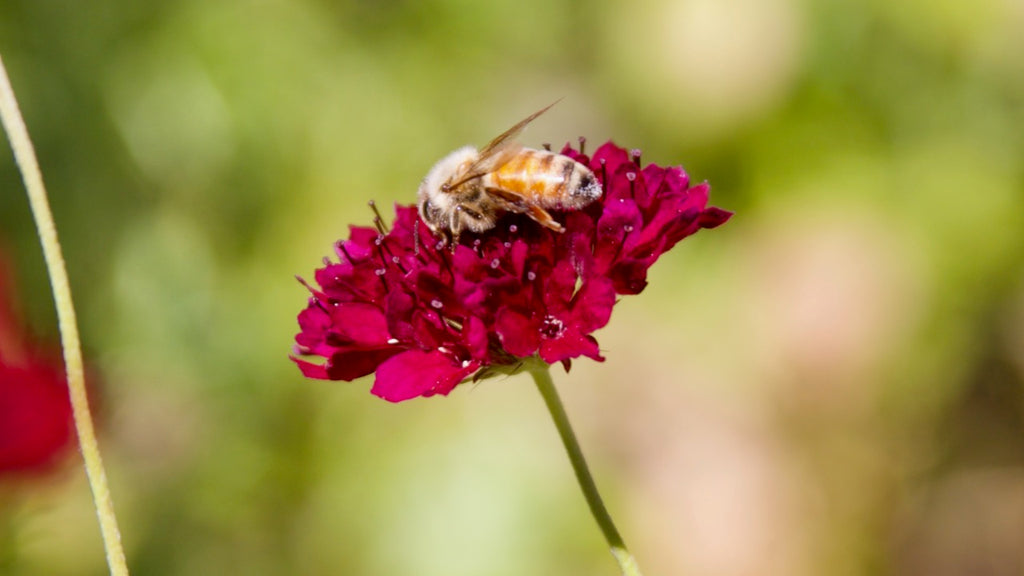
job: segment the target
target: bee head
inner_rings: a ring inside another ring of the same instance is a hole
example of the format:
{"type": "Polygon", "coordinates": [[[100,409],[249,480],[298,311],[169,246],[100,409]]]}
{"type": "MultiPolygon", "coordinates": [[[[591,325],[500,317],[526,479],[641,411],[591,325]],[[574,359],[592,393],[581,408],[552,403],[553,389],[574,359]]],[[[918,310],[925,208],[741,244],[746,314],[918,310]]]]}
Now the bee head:
{"type": "Polygon", "coordinates": [[[447,193],[450,185],[458,180],[458,176],[480,155],[475,148],[468,146],[456,150],[444,157],[433,166],[422,181],[419,192],[420,199],[425,195],[435,195],[447,193]]]}
{"type": "Polygon", "coordinates": [[[421,217],[436,235],[442,234],[449,226],[451,213],[455,208],[455,204],[450,195],[449,188],[451,184],[457,181],[462,171],[480,155],[474,147],[465,147],[454,151],[443,158],[432,167],[419,186],[417,198],[418,209],[421,217]]]}

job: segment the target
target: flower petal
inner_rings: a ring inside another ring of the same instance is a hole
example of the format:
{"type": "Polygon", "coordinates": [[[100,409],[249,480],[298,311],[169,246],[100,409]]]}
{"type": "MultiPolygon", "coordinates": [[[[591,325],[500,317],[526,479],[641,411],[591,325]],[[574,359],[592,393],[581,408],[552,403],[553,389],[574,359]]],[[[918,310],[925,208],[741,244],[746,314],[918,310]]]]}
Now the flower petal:
{"type": "Polygon", "coordinates": [[[64,375],[54,366],[29,357],[22,366],[5,365],[0,359],[0,477],[9,472],[26,472],[44,469],[66,450],[73,435],[70,401],[64,375]]]}
{"type": "Polygon", "coordinates": [[[469,361],[458,363],[451,356],[438,351],[410,350],[386,360],[377,370],[376,379],[371,391],[375,395],[391,402],[399,402],[420,396],[428,397],[437,394],[446,395],[460,382],[480,367],[479,362],[469,361]]]}
{"type": "MultiPolygon", "coordinates": [[[[607,142],[598,148],[591,158],[590,167],[596,174],[610,176],[620,172],[623,166],[632,163],[628,153],[626,150],[617,146],[611,142],[607,142]]],[[[617,188],[613,193],[609,181],[604,183],[607,198],[621,197],[622,188],[617,188]]]]}
{"type": "Polygon", "coordinates": [[[733,215],[733,213],[716,207],[708,207],[701,215],[699,219],[699,224],[701,228],[710,229],[720,226],[729,220],[733,215]]]}
{"type": "Polygon", "coordinates": [[[372,345],[383,344],[387,342],[389,335],[386,319],[383,311],[376,305],[358,302],[349,302],[345,303],[339,303],[331,308],[332,325],[336,330],[335,334],[346,341],[356,344],[372,345]]]}
{"type": "Polygon", "coordinates": [[[495,330],[504,349],[509,353],[518,357],[528,357],[536,352],[540,343],[539,324],[526,315],[518,311],[506,307],[499,310],[495,322],[495,330]]]}
{"type": "Polygon", "coordinates": [[[605,360],[600,354],[597,342],[592,336],[582,334],[573,330],[567,330],[559,338],[542,339],[539,352],[541,359],[550,364],[582,356],[586,356],[598,361],[605,360]]]}
{"type": "Polygon", "coordinates": [[[469,317],[463,327],[463,334],[472,358],[481,361],[486,360],[488,351],[489,341],[487,328],[484,322],[478,317],[469,317]]]}
{"type": "Polygon", "coordinates": [[[616,296],[613,282],[606,277],[600,276],[593,276],[584,280],[572,303],[571,325],[581,332],[586,334],[603,327],[608,323],[616,300],[616,296]]]}
{"type": "Polygon", "coordinates": [[[374,372],[387,359],[403,351],[404,348],[396,346],[370,348],[352,348],[341,350],[336,350],[331,353],[314,351],[321,355],[329,355],[326,362],[322,365],[314,364],[300,358],[292,358],[304,375],[311,378],[350,381],[374,372]]]}
{"type": "Polygon", "coordinates": [[[623,247],[629,237],[640,234],[643,226],[643,219],[639,208],[633,200],[623,198],[606,203],[602,214],[597,225],[594,253],[599,272],[607,271],[612,265],[614,261],[622,255],[623,247]]]}
{"type": "Polygon", "coordinates": [[[633,295],[641,293],[645,288],[647,284],[646,277],[649,266],[648,262],[640,260],[626,258],[616,262],[608,274],[614,285],[616,293],[624,295],[633,295]]]}

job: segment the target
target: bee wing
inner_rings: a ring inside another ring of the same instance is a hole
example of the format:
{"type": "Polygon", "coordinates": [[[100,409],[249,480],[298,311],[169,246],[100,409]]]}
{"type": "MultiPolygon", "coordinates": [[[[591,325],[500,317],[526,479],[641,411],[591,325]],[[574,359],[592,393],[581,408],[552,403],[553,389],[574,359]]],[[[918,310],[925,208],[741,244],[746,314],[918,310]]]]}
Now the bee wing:
{"type": "Polygon", "coordinates": [[[527,125],[559,102],[555,101],[551,104],[532,114],[489,142],[480,152],[480,157],[466,172],[472,175],[482,175],[493,171],[505,164],[524,147],[514,139],[527,125]]]}
{"type": "Polygon", "coordinates": [[[467,179],[478,178],[495,171],[506,164],[522,150],[524,146],[520,143],[514,140],[506,140],[485,154],[481,154],[480,158],[469,167],[466,172],[467,179]]]}

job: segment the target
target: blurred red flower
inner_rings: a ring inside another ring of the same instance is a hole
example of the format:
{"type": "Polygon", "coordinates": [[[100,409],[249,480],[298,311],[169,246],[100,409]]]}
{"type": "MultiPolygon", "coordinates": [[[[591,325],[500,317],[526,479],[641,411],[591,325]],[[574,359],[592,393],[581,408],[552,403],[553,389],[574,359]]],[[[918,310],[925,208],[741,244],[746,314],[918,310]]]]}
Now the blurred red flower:
{"type": "Polygon", "coordinates": [[[42,350],[37,347],[18,320],[13,299],[12,278],[5,260],[0,255],[0,477],[18,473],[44,472],[57,463],[68,451],[74,440],[71,405],[59,350],[42,350]]]}
{"type": "Polygon", "coordinates": [[[479,378],[494,370],[515,369],[525,358],[536,357],[547,363],[561,362],[568,370],[571,359],[584,356],[603,361],[593,332],[607,324],[618,295],[641,293],[646,285],[647,270],[667,249],[702,228],[713,228],[727,221],[732,213],[707,205],[709,188],[705,182],[691,187],[687,174],[679,167],[640,166],[639,151],[631,153],[608,142],[589,157],[568,146],[560,152],[591,168],[603,186],[603,197],[581,210],[563,213],[565,233],[556,233],[520,215],[506,215],[497,227],[472,239],[468,233],[452,251],[430,233],[413,206],[397,206],[393,228],[352,227],[349,239],[336,244],[338,263],[325,259],[325,266],[317,270],[308,305],[297,317],[301,331],[296,337],[295,356],[318,356],[327,360],[323,364],[292,357],[307,377],[349,381],[376,371],[373,393],[392,402],[447,393],[468,377],[479,378]]]}

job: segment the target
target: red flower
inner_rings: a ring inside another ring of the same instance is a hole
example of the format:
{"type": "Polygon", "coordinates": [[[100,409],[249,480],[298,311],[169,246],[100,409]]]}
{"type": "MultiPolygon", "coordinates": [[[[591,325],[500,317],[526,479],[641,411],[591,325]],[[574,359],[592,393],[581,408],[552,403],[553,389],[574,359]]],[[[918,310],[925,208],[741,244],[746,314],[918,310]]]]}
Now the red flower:
{"type": "Polygon", "coordinates": [[[603,185],[604,197],[583,209],[562,214],[566,231],[560,235],[520,215],[506,215],[496,228],[474,238],[467,233],[453,252],[431,234],[412,206],[398,206],[392,229],[352,227],[349,240],[336,243],[337,262],[328,261],[314,274],[319,289],[309,286],[312,296],[298,318],[301,331],[296,337],[295,355],[323,357],[323,364],[292,357],[307,377],[349,381],[376,371],[373,393],[391,402],[446,393],[471,376],[479,379],[493,371],[514,371],[524,360],[535,356],[548,363],[561,362],[568,369],[571,359],[584,356],[603,361],[593,332],[607,324],[618,294],[638,294],[646,285],[646,270],[666,251],[688,235],[723,224],[732,214],[707,205],[709,187],[704,183],[691,187],[686,173],[679,167],[639,166],[639,156],[607,142],[591,158],[567,146],[560,152],[590,167],[603,185]]]}
{"type": "Polygon", "coordinates": [[[70,404],[67,387],[59,355],[41,352],[34,347],[15,317],[8,287],[9,280],[4,262],[0,259],[0,477],[12,473],[45,471],[69,450],[74,438],[70,404]]]}

